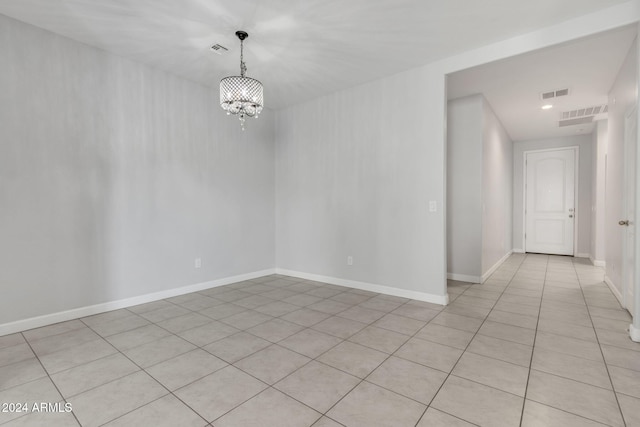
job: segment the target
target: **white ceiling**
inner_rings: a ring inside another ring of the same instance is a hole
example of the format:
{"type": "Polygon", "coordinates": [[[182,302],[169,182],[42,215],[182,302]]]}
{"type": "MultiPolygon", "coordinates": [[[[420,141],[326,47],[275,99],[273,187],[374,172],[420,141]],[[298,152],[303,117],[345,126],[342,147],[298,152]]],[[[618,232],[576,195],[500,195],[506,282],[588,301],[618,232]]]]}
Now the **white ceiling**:
{"type": "Polygon", "coordinates": [[[594,125],[577,125],[560,128],[557,123],[562,112],[591,106],[607,104],[609,92],[636,35],[636,26],[634,25],[545,49],[454,73],[448,77],[448,98],[453,99],[482,92],[514,141],[555,137],[591,133],[594,125]],[[546,101],[541,100],[540,93],[569,87],[571,95],[546,101]],[[542,111],[541,105],[552,104],[554,108],[542,111]]]}
{"type": "Polygon", "coordinates": [[[255,0],[0,0],[0,13],[32,24],[74,39],[214,87],[223,76],[238,73],[239,44],[233,33],[241,28],[251,35],[245,43],[245,56],[250,76],[261,80],[265,86],[266,107],[279,108],[392,74],[445,57],[625,2],[625,0],[402,0],[255,0]],[[209,45],[219,43],[231,49],[225,57],[209,52],[209,45]]]}

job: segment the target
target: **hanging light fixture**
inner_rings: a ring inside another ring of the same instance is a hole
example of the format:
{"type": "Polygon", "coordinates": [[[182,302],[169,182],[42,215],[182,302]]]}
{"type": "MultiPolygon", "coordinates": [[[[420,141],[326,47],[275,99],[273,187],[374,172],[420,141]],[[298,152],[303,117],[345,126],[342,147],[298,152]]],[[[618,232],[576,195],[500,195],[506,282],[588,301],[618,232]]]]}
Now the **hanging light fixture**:
{"type": "Polygon", "coordinates": [[[228,115],[233,114],[239,116],[242,128],[244,130],[245,117],[257,117],[262,110],[264,100],[262,82],[245,76],[247,69],[243,59],[243,42],[249,35],[243,31],[238,31],[234,34],[240,39],[241,46],[240,65],[241,76],[231,76],[223,78],[220,83],[220,105],[226,111],[228,115]]]}

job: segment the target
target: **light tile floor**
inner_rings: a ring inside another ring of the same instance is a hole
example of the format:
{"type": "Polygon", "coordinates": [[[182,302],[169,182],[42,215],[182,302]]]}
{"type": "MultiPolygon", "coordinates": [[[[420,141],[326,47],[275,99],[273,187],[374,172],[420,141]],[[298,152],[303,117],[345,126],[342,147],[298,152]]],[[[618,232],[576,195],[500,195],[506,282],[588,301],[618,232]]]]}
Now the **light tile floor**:
{"type": "Polygon", "coordinates": [[[34,402],[71,403],[73,412],[0,413],[0,424],[7,426],[207,426],[224,427],[447,426],[640,426],[640,344],[630,342],[626,330],[631,320],[604,283],[602,270],[575,258],[536,255],[513,255],[482,285],[449,282],[450,306],[442,306],[282,276],[270,276],[0,337],[0,403],[27,403],[30,410],[34,402]]]}

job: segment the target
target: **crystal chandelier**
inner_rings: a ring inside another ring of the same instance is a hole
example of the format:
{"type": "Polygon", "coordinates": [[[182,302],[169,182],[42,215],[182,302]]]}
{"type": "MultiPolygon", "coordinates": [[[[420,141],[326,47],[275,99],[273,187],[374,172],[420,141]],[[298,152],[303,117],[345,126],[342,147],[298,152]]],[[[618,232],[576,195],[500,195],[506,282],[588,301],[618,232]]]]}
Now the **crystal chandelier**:
{"type": "Polygon", "coordinates": [[[229,114],[238,115],[243,129],[246,116],[257,118],[263,107],[263,87],[260,81],[245,76],[247,69],[243,59],[243,42],[249,35],[243,31],[238,31],[234,34],[240,39],[241,45],[240,66],[241,76],[230,76],[222,79],[220,83],[220,106],[229,114]]]}

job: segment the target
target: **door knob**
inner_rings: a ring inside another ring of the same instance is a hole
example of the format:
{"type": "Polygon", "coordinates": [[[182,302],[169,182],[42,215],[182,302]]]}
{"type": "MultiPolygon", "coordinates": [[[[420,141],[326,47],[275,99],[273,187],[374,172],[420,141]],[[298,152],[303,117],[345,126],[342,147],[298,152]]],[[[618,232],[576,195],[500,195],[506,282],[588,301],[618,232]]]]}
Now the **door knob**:
{"type": "Polygon", "coordinates": [[[629,226],[629,220],[620,220],[618,223],[619,225],[624,226],[629,226]]]}
{"type": "Polygon", "coordinates": [[[573,218],[573,215],[569,215],[569,218],[573,218]]]}

